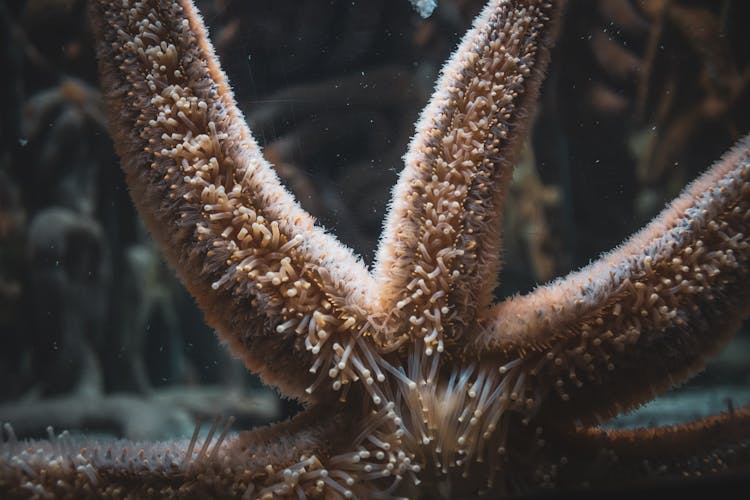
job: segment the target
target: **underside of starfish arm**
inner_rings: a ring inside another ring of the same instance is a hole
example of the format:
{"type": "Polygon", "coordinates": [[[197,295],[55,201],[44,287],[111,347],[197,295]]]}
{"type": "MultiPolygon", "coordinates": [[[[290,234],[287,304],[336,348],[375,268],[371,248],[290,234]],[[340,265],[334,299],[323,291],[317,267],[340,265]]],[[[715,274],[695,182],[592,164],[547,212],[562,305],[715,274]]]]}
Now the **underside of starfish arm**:
{"type": "Polygon", "coordinates": [[[505,193],[522,142],[526,135],[531,105],[536,99],[559,15],[559,2],[494,0],[489,2],[442,71],[435,95],[421,116],[415,136],[405,157],[405,167],[396,186],[378,254],[376,269],[381,290],[380,307],[397,325],[408,324],[408,333],[402,328],[395,334],[423,338],[427,353],[443,349],[444,337],[457,338],[473,318],[475,311],[489,305],[496,282],[500,245],[499,231],[505,193]]]}
{"type": "Polygon", "coordinates": [[[625,487],[665,486],[670,481],[687,481],[706,477],[723,478],[746,478],[750,467],[750,407],[745,407],[684,424],[650,428],[607,430],[588,428],[548,435],[543,450],[539,451],[537,477],[548,477],[556,489],[572,489],[591,488],[595,490],[606,489],[616,485],[619,492],[625,487]]]}
{"type": "Polygon", "coordinates": [[[527,386],[537,402],[560,407],[554,412],[593,422],[639,405],[703,368],[707,358],[715,354],[732,336],[750,308],[750,137],[743,138],[724,158],[686,189],[660,216],[621,247],[582,270],[524,296],[509,299],[490,310],[485,331],[467,351],[520,359],[528,376],[527,386]]]}
{"type": "Polygon", "coordinates": [[[53,436],[43,441],[18,441],[8,426],[9,439],[5,442],[0,428],[0,489],[6,498],[103,498],[128,496],[138,498],[273,498],[290,495],[296,498],[322,497],[329,498],[352,497],[369,498],[399,484],[395,482],[396,475],[414,474],[418,469],[403,452],[397,454],[398,437],[394,432],[394,415],[390,407],[363,417],[362,426],[341,412],[331,412],[330,407],[314,407],[283,423],[227,437],[230,420],[221,430],[218,419],[204,439],[198,439],[198,429],[191,440],[156,443],[121,441],[101,442],[78,437],[53,436]]]}
{"type": "Polygon", "coordinates": [[[264,160],[242,117],[214,54],[201,19],[190,1],[162,2],[144,0],[90,1],[90,14],[96,37],[101,77],[115,143],[136,206],[169,261],[206,314],[207,320],[250,369],[291,396],[305,395],[310,369],[318,359],[334,362],[338,352],[331,348],[340,332],[356,331],[367,322],[371,277],[362,263],[337,241],[322,231],[282,186],[270,165],[264,160]]]}

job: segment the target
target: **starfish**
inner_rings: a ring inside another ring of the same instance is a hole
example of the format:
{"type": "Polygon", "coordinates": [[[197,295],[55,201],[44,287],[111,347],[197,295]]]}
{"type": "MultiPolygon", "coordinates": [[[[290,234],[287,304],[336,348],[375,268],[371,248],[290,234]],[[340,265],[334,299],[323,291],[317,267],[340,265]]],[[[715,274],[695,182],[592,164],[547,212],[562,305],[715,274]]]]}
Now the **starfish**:
{"type": "Polygon", "coordinates": [[[432,495],[512,494],[546,487],[573,488],[740,471],[750,463],[750,407],[680,426],[628,431],[601,431],[596,424],[641,404],[697,372],[732,335],[750,307],[750,138],[744,138],[637,235],[589,266],[530,293],[492,304],[500,261],[500,228],[505,193],[526,132],[560,17],[560,3],[546,0],[490,0],[443,70],[432,99],[419,120],[393,198],[373,272],[303,211],[281,184],[247,128],[215,56],[202,21],[190,0],[91,0],[90,9],[111,130],[135,204],[164,253],[229,349],[280,393],[303,401],[307,409],[289,421],[234,435],[217,419],[205,439],[152,443],[80,441],[51,434],[48,441],[19,443],[9,425],[0,452],[0,490],[7,496],[199,496],[261,498],[280,496],[377,497],[432,495]]]}

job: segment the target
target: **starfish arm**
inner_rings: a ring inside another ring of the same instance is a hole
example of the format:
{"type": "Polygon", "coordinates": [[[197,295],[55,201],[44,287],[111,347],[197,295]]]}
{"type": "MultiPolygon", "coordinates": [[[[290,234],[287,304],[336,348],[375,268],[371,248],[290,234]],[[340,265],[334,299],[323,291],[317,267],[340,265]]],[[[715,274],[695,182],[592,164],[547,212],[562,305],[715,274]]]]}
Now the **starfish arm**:
{"type": "Polygon", "coordinates": [[[249,368],[290,396],[304,396],[310,367],[334,363],[343,349],[333,350],[335,338],[366,323],[371,277],[364,266],[349,250],[314,225],[314,221],[282,186],[272,168],[263,158],[244,121],[206,35],[204,23],[189,0],[171,2],[98,0],[90,3],[90,15],[97,40],[99,66],[114,140],[135,204],[171,264],[204,311],[208,321],[249,368]]]}
{"type": "MultiPolygon", "coordinates": [[[[376,273],[381,289],[379,305],[386,316],[408,326],[409,336],[423,338],[427,354],[442,350],[446,333],[457,338],[474,316],[474,312],[490,304],[498,268],[500,244],[499,232],[505,192],[529,123],[529,110],[537,95],[559,16],[559,2],[494,0],[489,2],[442,71],[434,96],[420,118],[415,136],[405,157],[405,167],[395,188],[377,259],[376,273]]],[[[395,335],[404,335],[403,328],[395,335]]]]}
{"type": "Polygon", "coordinates": [[[0,488],[5,498],[27,498],[34,493],[41,498],[97,498],[127,495],[146,498],[261,498],[291,495],[301,498],[324,496],[369,498],[399,486],[395,476],[412,475],[420,469],[411,463],[413,456],[398,452],[399,440],[394,423],[396,417],[390,405],[357,421],[341,411],[332,413],[330,407],[321,406],[310,409],[283,423],[227,437],[231,419],[222,427],[218,418],[204,439],[198,439],[198,428],[192,439],[158,443],[119,441],[101,442],[61,435],[42,441],[17,441],[10,426],[4,427],[9,439],[5,442],[0,428],[0,488]]]}
{"type": "Polygon", "coordinates": [[[489,310],[485,329],[468,351],[521,359],[529,386],[536,400],[560,406],[556,412],[589,421],[608,417],[642,403],[695,373],[734,333],[750,307],[750,136],[741,141],[720,161],[688,187],[661,215],[619,248],[583,269],[525,296],[511,298],[489,310]],[[546,398],[543,391],[554,387],[560,397],[546,398]]]}
{"type": "Polygon", "coordinates": [[[549,436],[541,453],[547,460],[539,460],[536,477],[552,477],[555,488],[611,488],[614,483],[619,488],[629,485],[662,485],[671,480],[697,479],[708,476],[719,478],[744,477],[750,469],[750,407],[745,407],[684,424],[652,428],[609,430],[584,428],[549,436]]]}

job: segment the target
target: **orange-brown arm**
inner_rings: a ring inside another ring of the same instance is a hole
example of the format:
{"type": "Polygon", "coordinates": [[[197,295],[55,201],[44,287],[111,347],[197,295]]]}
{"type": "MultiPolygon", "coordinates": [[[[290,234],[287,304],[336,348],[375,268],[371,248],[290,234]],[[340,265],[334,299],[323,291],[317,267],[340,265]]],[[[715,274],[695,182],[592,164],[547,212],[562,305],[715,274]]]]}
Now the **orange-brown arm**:
{"type": "Polygon", "coordinates": [[[396,325],[407,325],[394,332],[387,332],[385,343],[409,338],[423,338],[427,355],[445,349],[445,340],[458,339],[472,320],[475,312],[490,304],[499,262],[501,217],[506,189],[530,120],[530,108],[536,99],[559,16],[559,2],[535,1],[510,2],[490,1],[443,70],[434,96],[422,115],[415,136],[405,157],[406,165],[394,190],[392,203],[379,250],[376,271],[381,288],[380,309],[396,325]]]}
{"type": "Polygon", "coordinates": [[[610,430],[583,428],[571,432],[547,436],[542,454],[546,458],[537,463],[537,478],[548,477],[557,489],[591,489],[604,492],[615,485],[619,492],[623,488],[666,486],[672,481],[686,482],[712,476],[716,481],[731,479],[746,478],[750,468],[750,406],[687,423],[653,428],[610,430]]]}
{"type": "Polygon", "coordinates": [[[204,311],[208,321],[250,369],[291,396],[304,396],[312,381],[308,370],[313,366],[326,377],[331,364],[338,364],[345,348],[333,348],[343,331],[356,331],[367,323],[371,279],[363,264],[333,238],[323,232],[284,189],[249,132],[216,59],[201,19],[190,1],[102,0],[90,2],[90,14],[96,38],[100,72],[114,140],[135,204],[171,264],[204,311]]]}
{"type": "Polygon", "coordinates": [[[5,498],[103,498],[129,496],[145,498],[275,498],[288,495],[301,498],[320,497],[352,497],[369,498],[393,485],[398,478],[418,472],[420,468],[412,463],[413,457],[400,452],[392,408],[388,406],[355,419],[342,412],[331,411],[330,407],[314,407],[281,424],[232,435],[226,434],[231,421],[222,426],[218,419],[205,438],[198,439],[198,432],[189,440],[155,443],[126,441],[101,441],[61,435],[42,441],[17,441],[10,427],[0,428],[0,490],[5,498]]]}
{"type": "Polygon", "coordinates": [[[560,406],[555,414],[567,413],[584,421],[599,420],[644,402],[696,372],[734,334],[750,305],[750,140],[747,136],[710,170],[692,184],[658,218],[622,246],[582,270],[524,296],[509,299],[488,311],[486,328],[467,352],[522,359],[523,369],[530,377],[528,387],[536,401],[560,406]]]}

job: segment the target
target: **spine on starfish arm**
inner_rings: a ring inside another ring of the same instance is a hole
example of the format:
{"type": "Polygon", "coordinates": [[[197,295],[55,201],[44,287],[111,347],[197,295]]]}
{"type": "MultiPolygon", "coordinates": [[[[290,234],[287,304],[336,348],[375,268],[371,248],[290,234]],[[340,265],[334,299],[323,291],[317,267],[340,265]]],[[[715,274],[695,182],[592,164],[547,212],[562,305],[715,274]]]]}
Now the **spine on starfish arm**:
{"type": "MultiPolygon", "coordinates": [[[[97,41],[97,52],[113,137],[136,206],[170,262],[206,314],[207,321],[252,370],[290,396],[306,396],[308,368],[324,366],[315,386],[329,373],[327,364],[345,365],[354,340],[335,341],[338,332],[366,325],[371,277],[360,260],[321,229],[282,186],[270,165],[264,160],[239,111],[225,77],[218,65],[201,19],[189,0],[168,2],[143,0],[91,0],[89,12],[97,41]]],[[[340,388],[343,375],[334,367],[340,388]]]]}
{"type": "Polygon", "coordinates": [[[520,147],[527,134],[530,104],[535,102],[548,58],[548,48],[555,37],[561,2],[534,0],[514,2],[495,0],[489,2],[442,71],[434,96],[420,118],[415,136],[405,157],[405,167],[395,188],[378,255],[376,270],[382,287],[380,308],[397,323],[410,322],[410,332],[397,332],[383,341],[396,342],[404,334],[423,339],[426,354],[444,350],[444,338],[457,339],[468,325],[459,324],[457,318],[473,317],[473,311],[489,306],[498,270],[501,218],[505,194],[520,147]]]}
{"type": "Polygon", "coordinates": [[[420,467],[413,462],[413,456],[402,451],[398,418],[391,403],[355,422],[343,412],[332,412],[326,406],[312,408],[281,424],[228,436],[231,419],[222,426],[218,417],[204,439],[198,439],[198,426],[191,440],[165,442],[101,441],[54,433],[50,428],[48,441],[19,441],[9,425],[0,426],[0,495],[4,500],[36,498],[221,498],[266,499],[282,497],[309,498],[392,498],[392,493],[405,476],[415,480],[420,467]]]}
{"type": "Polygon", "coordinates": [[[584,422],[595,422],[639,405],[692,375],[730,339],[750,310],[750,136],[746,137],[700,178],[695,181],[650,224],[617,249],[579,271],[527,295],[504,301],[485,313],[486,329],[468,349],[473,352],[521,359],[528,375],[528,387],[556,387],[559,398],[547,398],[546,403],[562,406],[555,414],[560,417],[565,413],[584,422]],[[604,395],[598,387],[608,387],[604,395]]]}

